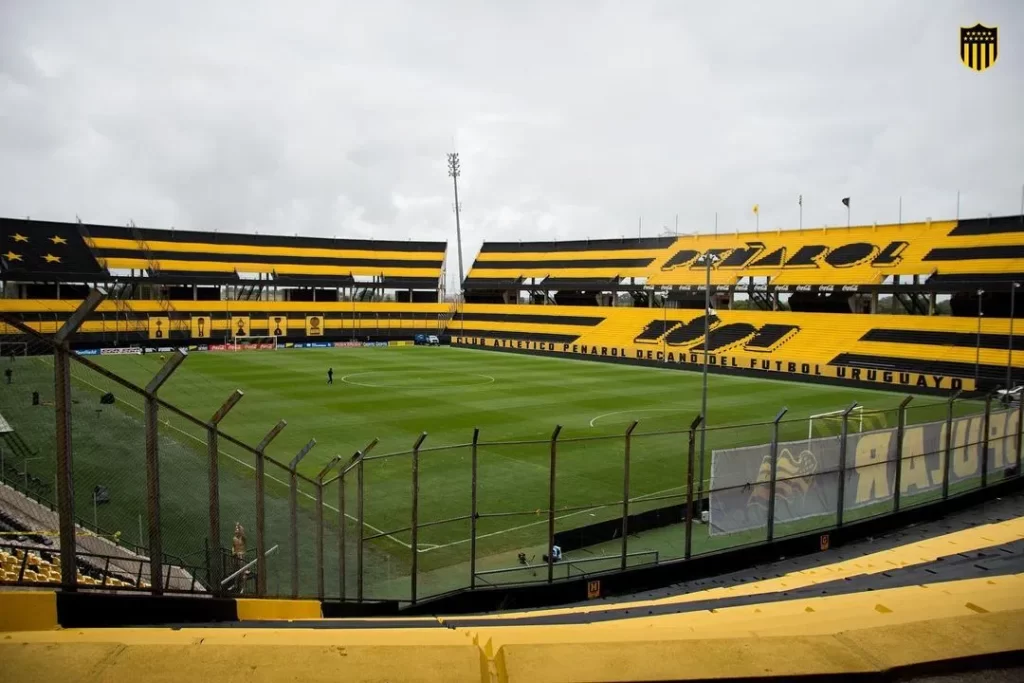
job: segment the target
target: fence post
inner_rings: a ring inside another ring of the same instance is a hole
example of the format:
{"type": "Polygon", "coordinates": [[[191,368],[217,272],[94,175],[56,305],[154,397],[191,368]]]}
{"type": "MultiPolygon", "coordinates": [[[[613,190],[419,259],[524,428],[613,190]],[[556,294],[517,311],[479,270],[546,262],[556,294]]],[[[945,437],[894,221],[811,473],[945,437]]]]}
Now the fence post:
{"type": "Polygon", "coordinates": [[[412,485],[411,518],[411,543],[410,596],[412,605],[417,602],[418,545],[418,509],[419,487],[419,449],[427,436],[427,432],[422,432],[413,446],[412,457],[412,485]]]}
{"type": "Polygon", "coordinates": [[[895,470],[894,479],[894,513],[900,510],[901,497],[904,438],[906,421],[906,409],[908,405],[914,398],[912,395],[908,395],[901,402],[898,408],[896,442],[895,470]]]}
{"type": "MultiPolygon", "coordinates": [[[[57,487],[56,493],[58,513],[61,563],[63,568],[61,582],[63,590],[72,591],[77,590],[76,533],[75,520],[73,471],[70,348],[67,343],[69,339],[80,327],[87,317],[93,313],[105,297],[98,289],[92,289],[86,298],[65,322],[53,338],[54,346],[55,420],[57,487]]],[[[12,324],[23,331],[31,331],[18,324],[12,324]]],[[[18,322],[11,320],[6,322],[13,323],[18,322]]]]}
{"type": "Polygon", "coordinates": [[[690,559],[692,552],[692,532],[694,503],[693,496],[696,431],[703,421],[703,415],[698,415],[691,424],[689,430],[687,458],[686,491],[685,526],[685,542],[684,559],[690,559]]]}
{"type": "Polygon", "coordinates": [[[630,482],[631,438],[632,433],[639,423],[635,420],[627,429],[625,433],[624,456],[623,489],[623,496],[622,529],[621,568],[624,572],[627,567],[628,543],[628,529],[630,482]]]}
{"type": "Polygon", "coordinates": [[[288,465],[289,477],[289,528],[291,544],[290,560],[291,580],[291,597],[294,599],[298,597],[299,585],[298,516],[298,482],[297,467],[299,463],[316,444],[316,439],[311,439],[296,455],[288,465]]]}
{"type": "Polygon", "coordinates": [[[470,589],[474,589],[476,582],[477,533],[478,509],[478,448],[479,428],[474,428],[471,450],[471,504],[470,527],[470,549],[471,553],[470,562],[470,589]]]}
{"type": "MultiPolygon", "coordinates": [[[[323,601],[325,592],[324,581],[324,479],[330,471],[336,467],[341,460],[341,455],[335,455],[316,476],[316,596],[323,601]]],[[[333,480],[338,482],[338,519],[341,524],[337,532],[341,535],[341,548],[345,548],[345,473],[343,472],[333,480]]],[[[339,600],[345,600],[345,556],[342,552],[339,563],[342,578],[341,583],[341,591],[338,596],[339,600]]]]}
{"type": "Polygon", "coordinates": [[[776,501],[776,492],[778,453],[779,422],[789,409],[784,406],[774,419],[772,427],[772,439],[770,447],[770,484],[767,515],[767,534],[766,541],[771,542],[774,536],[774,524],[776,501]]]}
{"type": "Polygon", "coordinates": [[[256,447],[255,491],[256,497],[256,543],[257,555],[256,559],[257,577],[257,596],[262,598],[266,593],[266,574],[267,570],[265,532],[265,449],[274,438],[284,429],[287,424],[286,420],[280,420],[267,434],[256,447]]]}
{"type": "Polygon", "coordinates": [[[316,478],[315,501],[315,523],[316,527],[315,538],[316,587],[318,600],[323,600],[325,596],[324,579],[324,520],[323,516],[324,494],[324,485],[321,475],[316,478]]]}
{"type": "Polygon", "coordinates": [[[235,405],[240,401],[244,394],[241,390],[235,390],[215,413],[207,424],[208,478],[208,491],[209,495],[208,506],[209,520],[208,543],[215,556],[210,563],[210,583],[216,593],[220,594],[223,588],[220,583],[223,578],[224,563],[221,538],[220,504],[219,495],[219,436],[218,425],[235,405]]]}
{"type": "Polygon", "coordinates": [[[151,589],[156,595],[163,592],[163,569],[162,534],[160,512],[158,405],[156,401],[156,395],[159,389],[187,357],[187,351],[178,349],[161,368],[146,386],[145,392],[144,418],[146,443],[145,447],[147,479],[148,535],[149,544],[151,589]]]}
{"type": "Polygon", "coordinates": [[[843,522],[845,503],[845,486],[846,464],[848,433],[848,418],[853,409],[857,407],[858,403],[855,400],[842,414],[839,456],[839,478],[837,490],[838,496],[837,507],[836,526],[841,527],[843,522]]]}
{"type": "MultiPolygon", "coordinates": [[[[54,377],[55,385],[55,405],[57,485],[57,505],[59,517],[60,553],[62,567],[61,582],[63,590],[73,591],[77,589],[75,516],[74,511],[73,464],[71,441],[72,434],[71,421],[70,351],[65,347],[54,348],[55,367],[54,377]]],[[[144,541],[140,537],[139,545],[144,541]]]]}
{"type": "Polygon", "coordinates": [[[364,524],[364,461],[361,457],[356,467],[357,479],[357,533],[356,540],[357,546],[356,550],[357,576],[357,600],[360,604],[363,600],[364,585],[363,566],[363,550],[364,540],[363,536],[364,524]]]}
{"type": "Polygon", "coordinates": [[[550,445],[549,480],[548,540],[546,550],[548,570],[547,581],[550,585],[553,581],[553,565],[554,561],[553,554],[555,531],[556,480],[557,440],[562,426],[557,424],[551,436],[550,445]]]}
{"type": "Polygon", "coordinates": [[[1022,435],[1024,435],[1024,394],[1023,392],[1018,402],[1018,422],[1016,436],[1016,467],[1017,477],[1021,476],[1022,452],[1022,435]]]}
{"type": "Polygon", "coordinates": [[[988,463],[990,419],[991,406],[993,395],[991,391],[986,395],[985,402],[985,412],[983,422],[983,434],[981,452],[981,484],[982,488],[987,487],[988,481],[988,463]]]}
{"type": "Polygon", "coordinates": [[[955,401],[961,392],[958,390],[952,394],[948,400],[945,441],[945,454],[943,466],[942,496],[943,500],[948,499],[949,489],[949,479],[952,455],[953,410],[955,401]]]}

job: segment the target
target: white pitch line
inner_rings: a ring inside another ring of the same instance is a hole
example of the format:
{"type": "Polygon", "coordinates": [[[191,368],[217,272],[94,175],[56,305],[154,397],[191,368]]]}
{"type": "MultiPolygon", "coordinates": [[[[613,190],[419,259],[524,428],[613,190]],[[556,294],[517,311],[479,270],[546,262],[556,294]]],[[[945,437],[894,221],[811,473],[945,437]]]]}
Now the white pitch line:
{"type": "MultiPolygon", "coordinates": [[[[548,524],[547,516],[544,519],[516,527],[512,527],[481,535],[477,535],[477,540],[501,535],[507,533],[528,528],[542,524],[548,524]]],[[[639,501],[673,491],[684,488],[682,485],[670,488],[630,499],[630,503],[639,501]]],[[[439,545],[419,552],[427,552],[431,550],[438,550],[470,542],[472,538],[468,538],[439,545]]],[[[593,507],[554,517],[556,521],[591,512],[600,509],[600,507],[593,507]]]]}
{"type": "Polygon", "coordinates": [[[616,411],[600,415],[597,416],[590,420],[589,427],[595,427],[594,423],[603,418],[617,415],[626,414],[646,413],[655,412],[678,412],[684,410],[680,408],[653,408],[651,409],[639,409],[616,411]]]}
{"type": "MultiPolygon", "coordinates": [[[[364,521],[363,526],[375,533],[380,534],[406,548],[411,549],[411,545],[389,534],[385,534],[382,530],[364,521]]],[[[162,424],[203,444],[207,442],[173,425],[169,421],[163,420],[162,424]]],[[[224,451],[218,450],[219,454],[255,472],[255,467],[239,459],[224,451]]],[[[103,391],[103,389],[80,377],[77,377],[72,373],[74,379],[91,387],[97,391],[103,391]]],[[[139,412],[144,414],[144,411],[128,401],[115,397],[115,400],[139,412]]],[[[285,487],[290,486],[287,482],[265,473],[267,478],[285,487]]],[[[338,512],[337,508],[325,502],[323,506],[334,512],[338,512]]],[[[300,491],[302,495],[311,500],[315,500],[315,497],[304,491],[300,491]]],[[[345,517],[353,521],[359,520],[346,512],[345,517]]]]}

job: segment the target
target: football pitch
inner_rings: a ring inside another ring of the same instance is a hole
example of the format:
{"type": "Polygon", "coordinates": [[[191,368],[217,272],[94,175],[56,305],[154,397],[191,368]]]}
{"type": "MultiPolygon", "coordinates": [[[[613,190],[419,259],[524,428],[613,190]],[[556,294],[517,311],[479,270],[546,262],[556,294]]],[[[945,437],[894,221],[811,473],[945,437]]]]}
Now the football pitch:
{"type": "MultiPolygon", "coordinates": [[[[425,432],[419,463],[419,568],[427,594],[467,585],[470,550],[471,447],[474,428],[479,430],[477,570],[485,573],[515,567],[520,551],[536,564],[546,545],[552,431],[559,424],[556,473],[556,530],[561,531],[621,515],[625,430],[634,421],[640,421],[631,439],[630,512],[684,502],[688,428],[701,409],[701,373],[462,349],[412,346],[193,353],[160,391],[161,398],[206,420],[236,388],[246,395],[221,424],[223,431],[253,446],[282,418],[289,424],[266,451],[277,462],[287,463],[313,438],[316,444],[297,469],[312,479],[336,455],[345,460],[375,438],[379,441],[364,466],[366,565],[368,597],[403,597],[410,564],[412,497],[410,449],[425,432]]],[[[145,475],[141,399],[97,373],[73,363],[73,429],[77,514],[129,540],[145,541],[145,475]],[[96,484],[111,489],[111,503],[94,506],[90,492],[96,484]],[[98,396],[109,389],[118,399],[114,406],[100,406],[98,396]]],[[[783,405],[789,410],[779,432],[782,440],[807,438],[809,415],[844,409],[854,401],[877,413],[865,428],[893,426],[900,393],[710,374],[705,478],[709,477],[711,449],[769,442],[772,420],[783,405]]],[[[165,410],[160,413],[162,510],[165,551],[197,563],[204,553],[207,501],[206,452],[203,431],[165,410]]],[[[52,359],[40,357],[17,361],[15,391],[5,391],[0,410],[42,455],[30,467],[40,477],[52,476],[52,411],[26,405],[32,389],[53,400],[52,359]]],[[[221,492],[223,543],[228,546],[236,520],[253,533],[253,456],[221,440],[221,492]]],[[[282,546],[271,567],[281,591],[287,586],[287,472],[267,466],[267,546],[282,546]]],[[[163,363],[159,354],[94,357],[102,366],[143,387],[163,363]]],[[[312,583],[313,487],[300,485],[300,550],[304,591],[312,583]]],[[[328,570],[336,568],[337,490],[328,486],[328,570]]],[[[355,536],[355,477],[350,475],[346,487],[349,548],[355,536]]],[[[941,419],[944,408],[939,399],[919,397],[914,404],[928,404],[913,421],[941,419]]],[[[702,528],[694,533],[694,553],[722,545],[702,528]]],[[[642,564],[653,559],[639,555],[629,561],[642,564]]],[[[834,420],[815,429],[837,429],[834,420]]]]}

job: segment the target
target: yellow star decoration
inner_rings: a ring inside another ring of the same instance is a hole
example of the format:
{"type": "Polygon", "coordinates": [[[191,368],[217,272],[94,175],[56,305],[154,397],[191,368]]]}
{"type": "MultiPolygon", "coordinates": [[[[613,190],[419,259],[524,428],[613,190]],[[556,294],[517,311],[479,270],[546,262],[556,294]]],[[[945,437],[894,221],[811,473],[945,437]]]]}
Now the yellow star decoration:
{"type": "Polygon", "coordinates": [[[11,251],[3,255],[10,261],[19,261],[23,260],[22,255],[14,253],[11,251]]]}
{"type": "Polygon", "coordinates": [[[15,241],[16,242],[27,242],[29,241],[27,236],[19,234],[20,233],[16,233],[12,235],[12,237],[15,241]]]}
{"type": "Polygon", "coordinates": [[[55,245],[62,245],[67,244],[67,239],[59,236],[54,236],[48,239],[55,245]]]}
{"type": "Polygon", "coordinates": [[[57,256],[51,254],[47,254],[43,257],[47,263],[61,263],[61,258],[57,256]]]}

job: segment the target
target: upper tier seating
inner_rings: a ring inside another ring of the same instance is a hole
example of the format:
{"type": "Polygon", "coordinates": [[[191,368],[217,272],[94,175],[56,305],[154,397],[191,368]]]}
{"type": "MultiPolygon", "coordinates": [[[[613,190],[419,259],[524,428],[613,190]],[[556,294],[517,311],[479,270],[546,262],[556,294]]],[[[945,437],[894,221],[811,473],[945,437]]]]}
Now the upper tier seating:
{"type": "Polygon", "coordinates": [[[735,284],[743,277],[767,278],[774,285],[824,284],[877,285],[888,275],[930,276],[936,280],[973,281],[977,279],[1024,280],[1024,221],[1021,216],[939,222],[749,233],[737,233],[680,237],[654,261],[648,279],[650,285],[702,285],[707,275],[701,256],[709,250],[719,258],[712,268],[711,283],[721,285],[735,284]]]}
{"type": "Polygon", "coordinates": [[[529,278],[540,284],[539,289],[553,290],[584,290],[607,291],[615,289],[618,283],[629,278],[645,277],[656,259],[675,238],[661,238],[581,240],[560,242],[485,242],[466,279],[466,289],[501,289],[529,278]]]}
{"type": "Polygon", "coordinates": [[[3,278],[24,280],[33,279],[72,281],[106,275],[109,270],[133,270],[167,278],[185,279],[211,277],[237,279],[237,272],[286,277],[286,285],[305,286],[311,282],[344,287],[355,276],[396,279],[394,287],[436,289],[446,250],[445,242],[384,241],[299,237],[172,230],[46,222],[16,219],[0,219],[0,253],[3,259],[3,278]]]}

